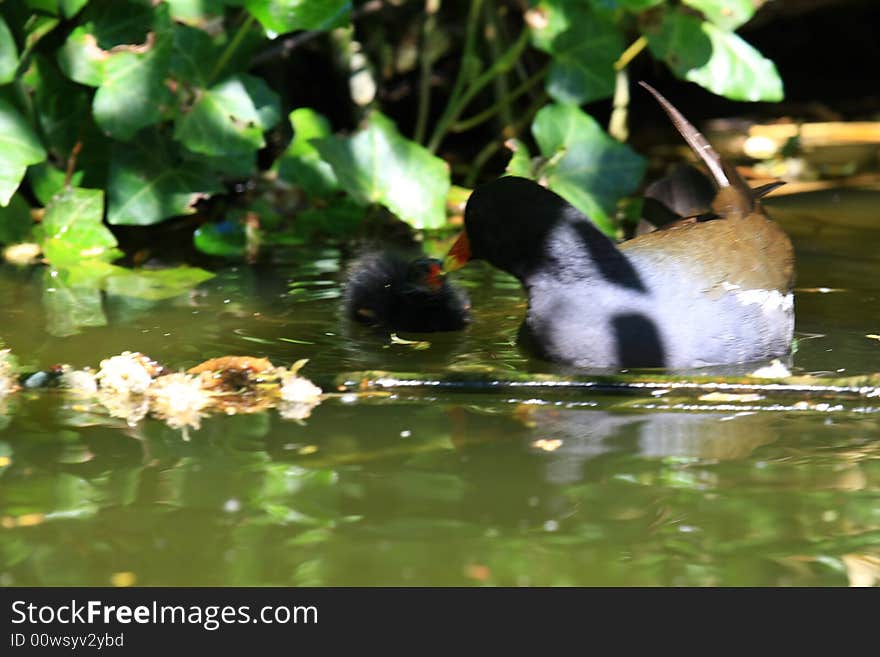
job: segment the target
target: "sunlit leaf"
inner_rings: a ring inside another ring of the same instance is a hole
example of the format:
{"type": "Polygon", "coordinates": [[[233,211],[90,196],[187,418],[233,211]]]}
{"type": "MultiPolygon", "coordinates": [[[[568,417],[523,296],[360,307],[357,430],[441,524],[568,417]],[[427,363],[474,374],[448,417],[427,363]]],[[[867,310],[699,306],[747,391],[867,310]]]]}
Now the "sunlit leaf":
{"type": "Polygon", "coordinates": [[[165,84],[170,61],[171,45],[170,33],[167,29],[157,33],[152,42],[148,40],[143,46],[138,46],[136,50],[116,53],[106,62],[102,83],[95,95],[93,103],[93,111],[96,122],[106,132],[117,139],[128,140],[140,129],[158,122],[161,118],[162,108],[170,102],[170,93],[165,84]]]}
{"type": "Polygon", "coordinates": [[[92,259],[106,262],[120,257],[121,253],[115,248],[117,243],[115,237],[102,223],[103,214],[104,194],[101,190],[72,188],[59,193],[48,205],[40,228],[42,249],[47,260],[55,266],[73,265],[84,259],[92,259]]]}
{"type": "Polygon", "coordinates": [[[244,86],[256,110],[259,120],[258,124],[264,131],[269,130],[277,125],[281,117],[280,108],[280,100],[278,94],[270,88],[263,79],[246,74],[239,74],[239,78],[244,86]]]}
{"type": "Polygon", "coordinates": [[[422,146],[401,136],[392,121],[379,112],[374,112],[370,118],[368,127],[349,138],[332,137],[311,140],[325,161],[330,163],[342,188],[356,200],[365,204],[380,203],[396,214],[399,218],[417,228],[433,228],[445,225],[445,201],[450,185],[448,166],[444,161],[434,156],[422,146]]]}
{"type": "Polygon", "coordinates": [[[45,159],[46,153],[31,127],[15,108],[4,100],[0,100],[0,205],[6,206],[17,189],[24,175],[28,165],[37,163],[45,159]]]}
{"type": "Polygon", "coordinates": [[[194,152],[215,156],[253,152],[264,146],[262,118],[241,77],[234,76],[204,91],[194,105],[177,119],[173,136],[194,152]]]}
{"type": "Polygon", "coordinates": [[[594,119],[575,106],[567,105],[549,105],[538,112],[532,126],[533,135],[547,163],[541,168],[540,180],[546,180],[547,186],[583,212],[603,231],[613,235],[614,227],[612,215],[618,200],[638,187],[644,171],[645,161],[627,146],[609,137],[594,119]]]}
{"type": "Polygon", "coordinates": [[[0,84],[5,84],[13,80],[18,64],[18,50],[12,34],[5,20],[0,16],[0,84]]]}
{"type": "Polygon", "coordinates": [[[99,86],[104,78],[104,69],[110,54],[99,47],[95,38],[85,26],[78,26],[71,32],[62,48],[58,52],[58,64],[68,77],[75,81],[88,86],[99,86]]]}
{"type": "Polygon", "coordinates": [[[65,17],[69,18],[73,16],[77,13],[87,4],[89,0],[60,0],[60,7],[65,17]]]}
{"type": "Polygon", "coordinates": [[[293,138],[288,147],[275,163],[273,168],[282,180],[295,184],[313,196],[321,196],[338,189],[338,182],[330,165],[322,159],[319,153],[309,140],[318,138],[329,137],[332,133],[329,122],[322,116],[310,108],[298,108],[290,113],[289,118],[293,131],[293,138]]]}
{"type": "Polygon", "coordinates": [[[347,22],[351,6],[350,0],[246,0],[245,7],[261,24],[270,36],[298,30],[325,30],[343,25],[347,22]]]}
{"type": "MultiPolygon", "coordinates": [[[[35,196],[42,205],[48,205],[52,198],[62,191],[65,184],[66,172],[59,169],[46,162],[28,167],[27,177],[35,196]]],[[[83,171],[76,171],[71,177],[71,185],[78,188],[83,177],[83,171]]]]}
{"type": "Polygon", "coordinates": [[[556,100],[580,104],[612,96],[616,77],[613,65],[622,53],[624,45],[620,30],[602,14],[596,11],[587,3],[577,0],[541,0],[534,11],[539,18],[532,21],[532,37],[535,47],[551,54],[553,58],[546,83],[547,92],[556,100]]]}
{"type": "Polygon", "coordinates": [[[611,9],[617,8],[621,8],[636,12],[662,4],[666,0],[592,0],[595,5],[611,9]]]}
{"type": "Polygon", "coordinates": [[[0,207],[0,244],[9,244],[23,241],[29,234],[33,226],[29,205],[20,194],[14,194],[6,207],[0,207]]]}
{"type": "Polygon", "coordinates": [[[658,30],[648,33],[649,48],[656,57],[666,62],[676,75],[696,83],[713,92],[734,100],[751,101],[780,101],[783,97],[783,86],[775,65],[737,35],[696,17],[678,12],[671,12],[665,16],[658,30]]]}
{"type": "Polygon", "coordinates": [[[191,25],[200,26],[217,17],[222,17],[225,7],[224,0],[166,0],[170,7],[171,16],[177,21],[191,25]]]}
{"type": "Polygon", "coordinates": [[[520,140],[512,139],[505,144],[512,150],[512,155],[507,165],[506,170],[509,174],[522,177],[533,178],[533,169],[531,157],[527,145],[520,140]]]}
{"type": "Polygon", "coordinates": [[[754,15],[757,5],[754,0],[683,0],[684,4],[688,5],[700,11],[711,22],[726,30],[733,30],[746,22],[754,15]]]}
{"type": "Polygon", "coordinates": [[[193,213],[195,202],[211,193],[222,191],[222,187],[214,175],[190,163],[181,162],[170,149],[171,144],[164,140],[160,134],[146,130],[129,143],[119,145],[114,149],[108,183],[108,223],[118,225],[150,225],[172,216],[193,213]]]}

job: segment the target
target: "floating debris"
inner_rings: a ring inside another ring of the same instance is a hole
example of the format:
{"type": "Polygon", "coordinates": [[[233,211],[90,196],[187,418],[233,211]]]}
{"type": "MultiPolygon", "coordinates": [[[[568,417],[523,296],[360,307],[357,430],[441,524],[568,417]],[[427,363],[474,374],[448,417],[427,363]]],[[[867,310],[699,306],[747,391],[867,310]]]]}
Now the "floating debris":
{"type": "Polygon", "coordinates": [[[121,355],[100,361],[100,369],[96,376],[98,382],[102,390],[115,392],[120,395],[144,394],[154,378],[164,371],[162,367],[148,357],[138,352],[125,351],[121,355]]]}
{"type": "MultiPolygon", "coordinates": [[[[60,387],[70,399],[66,406],[83,421],[98,422],[101,415],[122,419],[133,427],[149,414],[174,428],[181,430],[186,440],[190,429],[199,430],[203,418],[213,413],[233,414],[258,412],[276,407],[283,418],[300,421],[307,418],[323,398],[323,390],[298,373],[306,363],[306,359],[295,362],[290,368],[273,365],[268,359],[245,356],[228,356],[210,359],[184,372],[172,372],[145,354],[126,351],[119,355],[102,360],[98,372],[88,368],[76,370],[68,365],[56,365],[50,368],[51,375],[40,371],[27,378],[43,382],[35,387],[60,387]]],[[[14,360],[8,350],[0,350],[0,400],[19,389],[19,378],[14,360]]]]}
{"type": "Polygon", "coordinates": [[[15,375],[16,365],[15,361],[9,349],[2,349],[0,352],[0,399],[17,391],[19,387],[17,379],[15,375]]]}
{"type": "Polygon", "coordinates": [[[792,372],[778,359],[774,359],[770,364],[759,368],[751,373],[749,376],[756,378],[779,379],[790,377],[792,372]]]}
{"type": "Polygon", "coordinates": [[[10,245],[4,248],[2,254],[5,261],[11,264],[19,266],[26,266],[34,264],[39,261],[41,254],[41,247],[35,243],[21,243],[10,245]]]}
{"type": "Polygon", "coordinates": [[[204,386],[205,379],[185,373],[174,373],[159,377],[153,381],[146,391],[146,395],[150,410],[154,416],[166,422],[170,427],[183,430],[185,436],[190,427],[197,431],[200,427],[204,411],[211,403],[211,391],[204,386]]]}

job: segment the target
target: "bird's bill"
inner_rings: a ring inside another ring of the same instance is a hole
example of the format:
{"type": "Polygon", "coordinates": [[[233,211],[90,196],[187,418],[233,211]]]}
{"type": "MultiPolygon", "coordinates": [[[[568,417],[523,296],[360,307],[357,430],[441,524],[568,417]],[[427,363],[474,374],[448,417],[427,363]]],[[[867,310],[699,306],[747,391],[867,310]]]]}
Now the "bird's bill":
{"type": "Polygon", "coordinates": [[[461,268],[471,259],[471,251],[470,242],[466,232],[464,230],[452,245],[443,262],[443,267],[446,272],[451,272],[461,268]]]}

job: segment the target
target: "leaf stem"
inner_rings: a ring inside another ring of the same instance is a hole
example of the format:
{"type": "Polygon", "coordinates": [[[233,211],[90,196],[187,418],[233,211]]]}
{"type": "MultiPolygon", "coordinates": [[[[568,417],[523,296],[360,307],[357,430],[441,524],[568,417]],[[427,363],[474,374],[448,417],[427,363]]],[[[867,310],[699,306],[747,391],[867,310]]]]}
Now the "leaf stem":
{"type": "Polygon", "coordinates": [[[414,140],[422,144],[425,135],[430,108],[430,95],[432,68],[434,59],[430,44],[436,25],[436,16],[441,4],[441,0],[425,0],[425,17],[423,25],[420,70],[419,93],[416,124],[414,134],[414,140]]]}
{"type": "Polygon", "coordinates": [[[614,64],[614,68],[616,71],[620,71],[627,67],[632,60],[642,52],[648,44],[647,39],[643,34],[626,49],[614,64]]]}
{"type": "Polygon", "coordinates": [[[530,121],[534,115],[547,101],[549,97],[543,90],[523,114],[520,119],[502,129],[502,138],[488,143],[475,157],[469,172],[464,182],[465,187],[473,187],[483,167],[501,146],[509,139],[517,137],[530,121]]]}
{"type": "MultiPolygon", "coordinates": [[[[485,110],[469,118],[460,120],[450,127],[450,132],[463,132],[471,129],[487,120],[496,114],[502,106],[507,106],[511,102],[527,92],[537,83],[544,79],[549,68],[549,64],[530,77],[509,93],[507,97],[500,100],[485,110]]],[[[512,123],[512,116],[511,118],[503,123],[508,124],[512,123]]]]}
{"type": "Polygon", "coordinates": [[[626,142],[629,136],[627,124],[628,105],[630,100],[628,75],[626,69],[622,69],[617,71],[612,113],[609,122],[608,132],[612,137],[621,142],[626,142]]]}
{"type": "Polygon", "coordinates": [[[244,20],[227,46],[217,61],[207,80],[206,87],[210,87],[213,83],[219,74],[228,63],[237,49],[241,44],[248,31],[255,20],[252,14],[248,12],[244,20]]]}
{"type": "Polygon", "coordinates": [[[528,43],[529,31],[524,28],[517,40],[489,69],[472,81],[465,91],[460,94],[458,98],[451,99],[439,121],[428,145],[428,149],[434,154],[450,126],[473,98],[480,91],[498,75],[509,71],[513,66],[528,43]]]}

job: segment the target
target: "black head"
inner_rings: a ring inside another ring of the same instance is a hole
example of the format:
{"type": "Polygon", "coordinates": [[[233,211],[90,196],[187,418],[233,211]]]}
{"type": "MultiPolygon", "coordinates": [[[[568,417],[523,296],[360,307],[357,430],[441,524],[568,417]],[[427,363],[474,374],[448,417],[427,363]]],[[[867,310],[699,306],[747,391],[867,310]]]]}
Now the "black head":
{"type": "Polygon", "coordinates": [[[449,284],[443,273],[440,261],[425,257],[411,259],[392,251],[372,252],[360,257],[349,267],[343,300],[346,314],[360,322],[396,331],[430,332],[462,329],[469,321],[469,302],[466,295],[449,284]]]}

